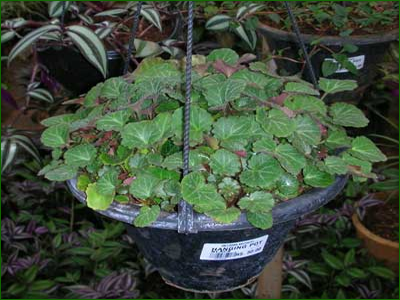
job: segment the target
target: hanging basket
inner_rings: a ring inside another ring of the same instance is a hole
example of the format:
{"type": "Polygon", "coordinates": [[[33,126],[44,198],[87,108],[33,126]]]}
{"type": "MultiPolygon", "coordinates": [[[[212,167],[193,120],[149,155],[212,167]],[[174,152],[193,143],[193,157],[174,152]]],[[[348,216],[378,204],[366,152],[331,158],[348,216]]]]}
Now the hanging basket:
{"type": "MultiPolygon", "coordinates": [[[[236,222],[229,224],[220,224],[201,214],[195,214],[194,226],[198,233],[194,234],[182,234],[177,232],[178,226],[178,214],[163,212],[155,223],[145,228],[138,228],[131,225],[139,212],[139,206],[121,204],[113,202],[107,210],[97,212],[103,215],[125,223],[128,231],[147,260],[157,268],[166,283],[181,289],[194,292],[219,292],[237,289],[255,280],[268,262],[272,260],[275,254],[284,242],[287,235],[297,219],[321,207],[337,196],[343,188],[347,181],[347,177],[338,177],[332,185],[324,189],[314,189],[303,195],[277,205],[273,210],[274,226],[267,230],[256,229],[248,223],[243,213],[236,222]]],[[[70,190],[81,203],[86,203],[86,195],[76,188],[76,178],[67,182],[70,190]]]]}
{"type": "MultiPolygon", "coordinates": [[[[342,68],[339,69],[327,78],[342,79],[349,79],[356,80],[360,88],[354,91],[341,93],[335,95],[335,100],[359,100],[360,96],[365,89],[372,81],[377,71],[378,64],[382,62],[386,51],[390,43],[398,39],[399,31],[396,29],[382,34],[359,35],[347,37],[333,36],[324,36],[309,34],[301,34],[301,38],[309,52],[313,47],[312,42],[318,40],[320,44],[328,47],[335,52],[339,52],[345,44],[351,44],[358,47],[357,51],[348,55],[350,61],[355,65],[360,74],[356,75],[342,68]]],[[[299,48],[297,38],[294,33],[282,30],[263,24],[259,24],[258,31],[266,40],[271,51],[277,51],[281,49],[287,49],[283,52],[283,56],[298,59],[299,48]]],[[[325,49],[321,49],[310,57],[313,69],[317,78],[322,77],[322,64],[327,60],[332,60],[332,54],[325,49]]],[[[289,60],[279,59],[276,62],[279,70],[283,70],[291,75],[296,74],[301,71],[302,65],[289,60]]],[[[308,72],[304,72],[304,79],[311,82],[308,72]]]]}

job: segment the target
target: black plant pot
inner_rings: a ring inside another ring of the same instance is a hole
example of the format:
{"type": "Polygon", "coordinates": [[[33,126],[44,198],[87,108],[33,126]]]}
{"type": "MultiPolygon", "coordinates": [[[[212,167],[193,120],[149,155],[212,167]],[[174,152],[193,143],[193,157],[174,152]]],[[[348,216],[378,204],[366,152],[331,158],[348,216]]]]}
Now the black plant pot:
{"type": "MultiPolygon", "coordinates": [[[[333,96],[336,101],[347,101],[358,102],[363,92],[371,83],[376,74],[378,64],[382,62],[386,51],[390,43],[398,39],[399,33],[397,29],[381,34],[376,34],[357,36],[344,37],[336,36],[321,36],[309,34],[300,34],[309,53],[313,47],[310,42],[318,40],[320,44],[326,46],[335,52],[339,52],[345,44],[351,44],[358,47],[357,51],[346,56],[356,65],[359,73],[356,75],[344,70],[339,70],[327,78],[342,79],[351,79],[357,81],[359,87],[356,91],[338,93],[333,96]]],[[[271,51],[285,49],[282,56],[298,59],[300,47],[299,47],[295,33],[280,30],[263,24],[259,24],[258,32],[265,37],[271,51]]],[[[317,78],[322,77],[322,65],[325,60],[332,59],[332,54],[327,50],[322,48],[311,57],[311,62],[317,78]]],[[[283,70],[289,75],[293,75],[301,72],[301,65],[297,63],[281,59],[276,60],[278,70],[283,70]]],[[[304,79],[311,82],[309,73],[306,68],[302,75],[304,79]]]]}
{"type": "MultiPolygon", "coordinates": [[[[319,208],[337,196],[347,182],[347,177],[337,177],[333,185],[325,189],[315,189],[295,199],[278,204],[273,210],[274,225],[271,229],[265,230],[256,229],[247,222],[246,217],[243,213],[237,221],[231,224],[223,224],[217,223],[204,215],[196,214],[194,225],[199,233],[186,235],[177,232],[177,213],[170,213],[162,212],[157,221],[147,228],[137,228],[131,225],[139,211],[138,207],[113,202],[107,210],[97,212],[103,215],[125,223],[129,234],[133,237],[141,251],[149,262],[157,268],[166,283],[184,290],[199,292],[216,292],[229,291],[245,285],[256,279],[268,262],[272,260],[277,251],[284,242],[285,238],[297,219],[319,208]]],[[[76,179],[67,181],[70,190],[79,201],[85,204],[85,193],[76,189],[76,179]]]]}
{"type": "MultiPolygon", "coordinates": [[[[38,59],[49,71],[50,75],[53,77],[75,96],[85,93],[98,83],[104,81],[102,74],[90,63],[84,58],[84,56],[73,47],[50,47],[48,48],[38,50],[38,59]]],[[[108,65],[108,78],[122,75],[122,72],[124,60],[118,52],[114,51],[107,51],[108,65]]]]}

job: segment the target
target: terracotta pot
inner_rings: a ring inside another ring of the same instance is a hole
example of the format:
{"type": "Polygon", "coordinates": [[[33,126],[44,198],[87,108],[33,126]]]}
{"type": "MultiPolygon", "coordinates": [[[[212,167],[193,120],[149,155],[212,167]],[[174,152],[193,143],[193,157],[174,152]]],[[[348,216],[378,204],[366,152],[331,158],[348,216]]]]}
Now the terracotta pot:
{"type": "Polygon", "coordinates": [[[369,254],[376,258],[378,260],[384,261],[387,266],[394,271],[397,272],[399,271],[399,243],[381,237],[375,234],[366,228],[361,222],[356,212],[352,217],[352,221],[356,229],[357,235],[363,242],[365,248],[368,250],[369,254]]]}

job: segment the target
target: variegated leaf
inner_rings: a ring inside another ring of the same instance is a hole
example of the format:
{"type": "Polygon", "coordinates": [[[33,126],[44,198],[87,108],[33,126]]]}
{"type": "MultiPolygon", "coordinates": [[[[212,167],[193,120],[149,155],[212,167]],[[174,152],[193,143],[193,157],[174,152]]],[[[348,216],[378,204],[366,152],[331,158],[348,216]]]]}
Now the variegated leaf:
{"type": "Polygon", "coordinates": [[[1,35],[1,43],[4,43],[9,41],[15,37],[16,33],[15,31],[3,31],[1,35]]]}
{"type": "Polygon", "coordinates": [[[155,56],[161,53],[162,53],[162,49],[157,43],[149,41],[145,41],[140,39],[135,39],[134,42],[135,47],[136,51],[135,57],[144,57],[155,56]]]}
{"type": "Polygon", "coordinates": [[[113,9],[104,11],[96,14],[95,17],[114,16],[120,15],[128,12],[128,10],[127,9],[117,8],[118,9],[113,9]]]}
{"type": "Polygon", "coordinates": [[[237,12],[236,17],[238,19],[242,18],[249,14],[253,13],[260,9],[264,7],[264,5],[257,4],[253,3],[251,3],[251,4],[243,6],[240,7],[237,12]]]}
{"type": "Polygon", "coordinates": [[[248,46],[253,50],[255,49],[257,40],[257,36],[254,30],[246,30],[240,23],[239,26],[234,29],[235,33],[244,41],[245,41],[248,46]]]}
{"type": "Polygon", "coordinates": [[[71,2],[69,1],[52,1],[49,3],[48,10],[49,16],[53,18],[61,16],[63,8],[63,5],[65,5],[65,12],[66,10],[67,12],[71,5],[71,2]]]}
{"type": "Polygon", "coordinates": [[[78,16],[84,23],[88,24],[92,24],[94,23],[93,19],[89,16],[81,14],[78,14],[78,16]]]}
{"type": "Polygon", "coordinates": [[[141,11],[141,15],[147,20],[161,31],[162,31],[162,28],[160,16],[158,12],[153,8],[143,8],[141,11]]]}
{"type": "Polygon", "coordinates": [[[230,16],[226,15],[217,15],[215,16],[214,16],[207,21],[205,25],[206,29],[211,30],[223,30],[228,28],[230,24],[231,19],[233,19],[230,16]]]}
{"type": "Polygon", "coordinates": [[[40,163],[41,163],[41,158],[37,148],[36,147],[33,143],[31,139],[26,136],[20,135],[13,135],[12,138],[18,146],[22,147],[25,151],[29,153],[32,157],[40,163]]]}
{"type": "Polygon", "coordinates": [[[61,31],[61,30],[60,26],[56,25],[45,25],[33,31],[21,39],[13,48],[10,52],[8,58],[8,64],[10,64],[13,59],[30,46],[43,35],[49,32],[56,31],[61,31]]]}
{"type": "Polygon", "coordinates": [[[17,151],[17,144],[13,141],[9,139],[6,139],[1,142],[1,173],[2,173],[10,166],[14,159],[17,151]]]}
{"type": "Polygon", "coordinates": [[[54,101],[54,99],[51,93],[48,91],[42,88],[38,88],[28,92],[27,95],[32,98],[37,100],[44,101],[49,103],[53,103],[54,101]]]}
{"type": "Polygon", "coordinates": [[[81,26],[77,25],[73,25],[66,28],[66,32],[73,42],[79,49],[84,57],[101,72],[104,78],[108,77],[107,76],[107,57],[105,48],[102,42],[94,32],[88,28],[81,26]]]}

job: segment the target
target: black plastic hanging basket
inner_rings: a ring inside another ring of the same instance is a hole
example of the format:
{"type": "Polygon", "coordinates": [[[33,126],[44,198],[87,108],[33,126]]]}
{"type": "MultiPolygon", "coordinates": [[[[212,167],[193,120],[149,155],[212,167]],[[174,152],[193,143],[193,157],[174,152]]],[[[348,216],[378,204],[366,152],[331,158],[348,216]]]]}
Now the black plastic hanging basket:
{"type": "MultiPolygon", "coordinates": [[[[339,176],[332,185],[324,189],[314,189],[305,194],[275,206],[272,213],[274,222],[273,227],[266,230],[258,229],[249,224],[243,212],[238,220],[230,224],[220,224],[205,215],[194,213],[192,207],[183,200],[179,203],[178,212],[172,213],[162,212],[157,220],[148,227],[144,228],[138,228],[131,225],[139,212],[140,206],[122,204],[113,202],[107,210],[97,212],[103,215],[125,223],[128,231],[147,260],[156,268],[167,283],[180,289],[196,292],[218,292],[234,290],[248,284],[256,279],[284,242],[287,235],[294,225],[296,220],[302,216],[308,214],[321,207],[337,196],[346,184],[347,177],[339,176]]],[[[188,29],[186,79],[186,96],[184,116],[183,161],[183,176],[187,175],[189,168],[189,127],[191,84],[191,67],[193,16],[193,3],[191,0],[188,11],[188,29]]],[[[68,187],[76,198],[84,204],[87,196],[77,189],[77,183],[75,179],[67,181],[68,187]]],[[[133,39],[140,10],[141,2],[139,2],[131,37],[124,73],[128,70],[129,58],[133,48],[133,39]]]]}
{"type": "MultiPolygon", "coordinates": [[[[277,205],[273,210],[274,224],[272,228],[265,230],[255,228],[247,222],[246,217],[243,213],[236,222],[229,224],[221,224],[202,214],[194,214],[194,229],[199,232],[192,234],[186,234],[178,233],[178,213],[162,213],[156,222],[146,228],[138,228],[131,225],[139,212],[140,206],[126,205],[114,202],[107,210],[97,212],[103,215],[125,223],[129,234],[133,237],[143,255],[160,273],[166,283],[185,290],[199,292],[210,292],[229,291],[243,286],[256,279],[266,265],[274,256],[283,243],[288,233],[294,225],[296,220],[302,216],[310,213],[321,207],[337,196],[343,188],[347,181],[347,177],[338,177],[330,187],[323,189],[314,189],[303,195],[277,205]]],[[[82,203],[86,203],[86,194],[76,189],[76,179],[68,181],[69,188],[75,197],[82,203]]]]}

